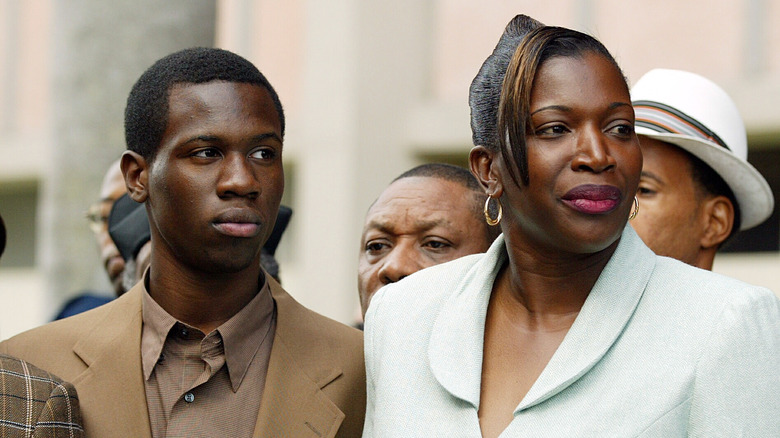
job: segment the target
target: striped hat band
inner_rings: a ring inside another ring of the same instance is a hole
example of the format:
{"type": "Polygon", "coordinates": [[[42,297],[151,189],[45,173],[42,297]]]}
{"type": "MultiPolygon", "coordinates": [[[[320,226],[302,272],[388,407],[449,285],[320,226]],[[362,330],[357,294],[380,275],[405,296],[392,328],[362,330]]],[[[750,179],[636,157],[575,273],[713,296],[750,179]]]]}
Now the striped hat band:
{"type": "Polygon", "coordinates": [[[695,119],[680,111],[672,107],[656,102],[644,100],[633,101],[634,110],[635,108],[636,125],[661,133],[679,134],[696,138],[714,143],[728,150],[731,150],[719,136],[695,119]]]}

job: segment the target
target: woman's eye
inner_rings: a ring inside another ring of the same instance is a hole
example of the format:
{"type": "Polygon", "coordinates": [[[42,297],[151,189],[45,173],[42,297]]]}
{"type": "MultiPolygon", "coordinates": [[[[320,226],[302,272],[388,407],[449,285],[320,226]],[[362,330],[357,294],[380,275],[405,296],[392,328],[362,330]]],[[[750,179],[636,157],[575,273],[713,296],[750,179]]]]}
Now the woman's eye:
{"type": "Polygon", "coordinates": [[[541,136],[554,136],[561,135],[567,132],[569,130],[563,125],[554,125],[548,126],[543,128],[536,131],[536,135],[541,136]]]}

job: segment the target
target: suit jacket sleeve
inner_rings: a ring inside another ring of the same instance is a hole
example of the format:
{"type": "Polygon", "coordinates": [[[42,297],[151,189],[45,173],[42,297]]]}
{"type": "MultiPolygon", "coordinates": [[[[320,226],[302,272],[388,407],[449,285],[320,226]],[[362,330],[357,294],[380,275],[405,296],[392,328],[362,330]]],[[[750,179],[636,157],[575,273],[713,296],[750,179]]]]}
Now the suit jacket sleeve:
{"type": "Polygon", "coordinates": [[[82,422],[75,388],[69,382],[64,382],[54,387],[43,408],[40,413],[33,435],[34,438],[52,438],[59,437],[80,438],[84,436],[83,430],[80,426],[82,422]]]}
{"type": "Polygon", "coordinates": [[[780,302],[771,292],[753,289],[740,296],[740,301],[726,304],[696,367],[696,375],[691,403],[689,437],[723,436],[738,437],[780,437],[780,404],[777,399],[780,392],[780,326],[776,325],[780,318],[780,302]]]}

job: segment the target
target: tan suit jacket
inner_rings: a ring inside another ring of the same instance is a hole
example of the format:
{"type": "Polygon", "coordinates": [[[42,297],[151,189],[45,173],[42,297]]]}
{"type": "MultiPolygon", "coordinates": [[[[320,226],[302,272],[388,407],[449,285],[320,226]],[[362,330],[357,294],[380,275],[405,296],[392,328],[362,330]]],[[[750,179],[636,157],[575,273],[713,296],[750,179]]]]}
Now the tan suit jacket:
{"type": "MultiPolygon", "coordinates": [[[[279,284],[266,275],[277,306],[277,324],[262,401],[254,432],[254,437],[359,437],[362,431],[366,400],[362,334],[358,331],[320,315],[302,306],[283,290],[279,284]]],[[[73,383],[78,392],[86,435],[93,437],[151,437],[141,359],[142,299],[143,287],[140,283],[118,299],[90,311],[36,328],[0,343],[0,351],[13,355],[48,370],[73,383]]]]}

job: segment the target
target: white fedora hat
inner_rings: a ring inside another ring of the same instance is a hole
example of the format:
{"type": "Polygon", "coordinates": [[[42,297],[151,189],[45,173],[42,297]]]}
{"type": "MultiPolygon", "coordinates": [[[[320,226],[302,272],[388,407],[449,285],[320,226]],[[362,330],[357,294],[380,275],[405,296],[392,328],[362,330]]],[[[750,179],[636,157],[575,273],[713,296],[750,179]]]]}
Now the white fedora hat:
{"type": "Polygon", "coordinates": [[[760,224],[770,216],[774,207],[774,198],[768,183],[754,167],[747,162],[747,139],[744,124],[734,102],[718,85],[699,75],[679,70],[655,69],[642,76],[631,90],[631,97],[636,113],[636,133],[675,145],[697,157],[717,172],[734,193],[741,215],[741,230],[748,229],[760,224]]]}

